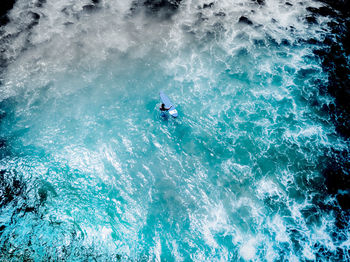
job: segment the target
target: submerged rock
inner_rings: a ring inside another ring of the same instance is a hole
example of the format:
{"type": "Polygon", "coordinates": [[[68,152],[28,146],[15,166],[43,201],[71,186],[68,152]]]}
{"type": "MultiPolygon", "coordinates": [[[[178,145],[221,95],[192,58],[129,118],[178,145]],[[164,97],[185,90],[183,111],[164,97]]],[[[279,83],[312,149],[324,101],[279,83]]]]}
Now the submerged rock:
{"type": "Polygon", "coordinates": [[[243,23],[248,25],[252,25],[253,23],[250,19],[244,16],[241,16],[239,19],[239,23],[243,23]]]}

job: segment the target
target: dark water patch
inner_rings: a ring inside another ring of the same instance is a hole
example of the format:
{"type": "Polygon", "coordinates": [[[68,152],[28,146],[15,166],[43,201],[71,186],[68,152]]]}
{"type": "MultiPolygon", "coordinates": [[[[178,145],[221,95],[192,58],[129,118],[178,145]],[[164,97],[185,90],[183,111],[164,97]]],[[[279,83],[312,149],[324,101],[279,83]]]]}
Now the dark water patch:
{"type": "MultiPolygon", "coordinates": [[[[325,163],[321,164],[324,168],[323,171],[325,190],[324,194],[321,194],[313,198],[313,204],[325,213],[334,215],[335,220],[334,226],[330,235],[334,244],[337,246],[341,246],[347,240],[347,236],[350,229],[350,214],[349,210],[350,196],[350,180],[349,171],[350,164],[348,160],[349,152],[345,150],[343,151],[334,151],[329,153],[324,159],[325,163]],[[334,200],[328,199],[329,194],[334,200]]],[[[322,258],[335,259],[332,261],[346,261],[350,258],[350,254],[344,249],[337,248],[336,250],[330,250],[322,245],[314,249],[317,250],[316,255],[317,258],[322,258]]]]}
{"type": "Polygon", "coordinates": [[[10,149],[9,142],[10,137],[7,137],[5,133],[4,135],[1,131],[2,131],[2,127],[5,127],[10,125],[10,119],[14,119],[13,105],[16,103],[11,99],[7,99],[7,100],[0,102],[0,160],[5,158],[6,157],[11,155],[10,149]]]}
{"type": "Polygon", "coordinates": [[[332,258],[332,261],[344,261],[348,260],[345,258],[349,256],[347,255],[346,255],[345,251],[339,248],[334,249],[336,250],[331,250],[324,245],[323,245],[320,243],[316,243],[313,248],[316,252],[315,257],[316,255],[316,261],[330,261],[332,258]]]}
{"type": "Polygon", "coordinates": [[[87,13],[90,13],[96,11],[100,9],[100,0],[92,0],[91,3],[92,4],[84,5],[83,7],[83,11],[87,13]]]}
{"type": "Polygon", "coordinates": [[[332,34],[325,38],[322,48],[314,51],[321,58],[324,69],[329,75],[329,81],[326,87],[328,91],[335,99],[336,108],[329,108],[329,112],[335,123],[336,124],[338,133],[346,138],[350,138],[350,77],[349,79],[350,72],[348,55],[350,55],[350,22],[348,17],[349,13],[350,1],[345,1],[341,6],[340,1],[328,2],[330,1],[324,1],[339,11],[340,15],[335,15],[335,13],[327,12],[321,12],[322,15],[329,15],[334,16],[334,21],[327,25],[330,26],[332,34]]]}
{"type": "Polygon", "coordinates": [[[307,7],[306,10],[316,15],[325,16],[332,16],[336,15],[336,12],[332,8],[325,6],[319,8],[311,7],[307,7]]]}
{"type": "MultiPolygon", "coordinates": [[[[315,53],[322,61],[323,70],[328,73],[329,78],[327,83],[319,83],[320,90],[329,93],[334,99],[334,103],[323,105],[321,111],[327,112],[335,124],[337,133],[341,135],[345,140],[349,141],[350,135],[350,72],[348,55],[350,55],[350,40],[349,1],[322,1],[328,4],[326,7],[316,8],[309,7],[307,10],[315,15],[332,17],[333,21],[328,24],[330,31],[328,35],[321,44],[316,41],[310,43],[315,45],[315,53]]],[[[336,225],[339,230],[334,232],[334,241],[340,241],[341,236],[349,231],[350,203],[350,179],[349,148],[342,150],[335,150],[327,155],[324,166],[323,175],[325,179],[325,186],[329,195],[335,197],[337,203],[328,207],[324,204],[322,208],[329,208],[336,218],[336,225]]],[[[344,254],[341,249],[331,256],[341,259],[345,256],[349,258],[349,254],[344,254]]],[[[320,250],[319,255],[329,255],[324,250],[320,250]]]]}
{"type": "Polygon", "coordinates": [[[43,5],[46,3],[46,0],[37,0],[35,4],[35,6],[40,8],[44,6],[43,5]]]}
{"type": "MultiPolygon", "coordinates": [[[[333,110],[329,107],[329,112],[336,125],[337,132],[346,138],[350,137],[350,89],[349,90],[350,82],[349,76],[350,72],[347,56],[350,50],[344,45],[340,44],[328,38],[324,42],[327,46],[328,42],[332,43],[326,48],[317,50],[315,52],[322,60],[323,68],[329,73],[329,80],[326,88],[331,95],[335,98],[335,104],[336,106],[333,110]]],[[[347,37],[349,37],[349,32],[347,32],[347,37]]],[[[346,37],[344,40],[347,41],[346,37]]]]}
{"type": "MultiPolygon", "coordinates": [[[[15,115],[14,109],[17,103],[15,99],[13,98],[9,98],[0,102],[0,128],[1,126],[1,125],[8,126],[11,124],[15,117],[14,113],[15,115]]],[[[0,131],[1,133],[1,128],[0,131]]]]}
{"type": "Polygon", "coordinates": [[[26,185],[22,182],[22,178],[16,174],[18,173],[14,171],[0,170],[0,208],[2,208],[12,202],[12,201],[17,202],[19,197],[25,198],[24,196],[26,189],[26,185]]]}
{"type": "Polygon", "coordinates": [[[54,187],[52,184],[46,181],[42,181],[38,184],[41,184],[37,192],[39,201],[41,205],[45,203],[49,196],[53,197],[57,197],[58,196],[54,187]]]}
{"type": "Polygon", "coordinates": [[[341,14],[345,15],[345,16],[350,14],[350,1],[348,0],[335,0],[337,1],[331,0],[322,0],[320,1],[327,4],[327,5],[335,10],[339,11],[341,14]]]}
{"type": "Polygon", "coordinates": [[[304,19],[310,24],[317,24],[317,20],[315,16],[308,16],[304,19]]]}
{"type": "Polygon", "coordinates": [[[0,149],[4,148],[6,145],[6,140],[2,138],[0,138],[0,149]]]}
{"type": "MultiPolygon", "coordinates": [[[[315,22],[317,16],[325,16],[330,17],[334,20],[328,23],[330,31],[323,41],[313,39],[309,39],[307,43],[314,46],[314,52],[322,61],[323,70],[328,73],[329,78],[327,83],[315,83],[319,88],[320,93],[327,93],[334,97],[334,103],[324,104],[315,103],[315,107],[320,107],[320,111],[329,115],[333,121],[336,127],[336,131],[347,140],[350,138],[350,81],[349,77],[350,73],[349,62],[348,57],[350,53],[350,36],[349,31],[350,27],[348,15],[349,13],[349,0],[341,4],[339,0],[334,2],[323,1],[329,5],[320,8],[308,7],[307,10],[313,15],[307,17],[306,20],[311,23],[315,22]]],[[[325,204],[325,199],[322,197],[313,203],[323,210],[333,213],[336,219],[336,224],[338,231],[334,231],[334,242],[340,242],[341,236],[345,234],[349,229],[350,191],[350,177],[349,150],[345,149],[341,151],[334,150],[326,155],[323,167],[323,175],[325,180],[324,184],[326,189],[325,196],[330,195],[336,199],[336,203],[330,204],[325,204]]],[[[320,246],[317,257],[332,257],[336,259],[344,258],[344,251],[339,249],[334,253],[320,246]]],[[[308,72],[299,72],[301,77],[308,72]]]]}
{"type": "Polygon", "coordinates": [[[161,10],[167,10],[174,11],[178,9],[179,5],[181,2],[181,0],[147,0],[143,2],[143,5],[149,9],[153,12],[158,12],[161,10]]]}
{"type": "Polygon", "coordinates": [[[89,13],[97,10],[98,9],[96,5],[92,4],[88,4],[90,5],[84,5],[83,7],[83,11],[89,13]]]}
{"type": "Polygon", "coordinates": [[[312,45],[316,45],[319,46],[323,43],[321,42],[317,39],[313,38],[309,38],[311,39],[301,40],[302,41],[303,41],[308,44],[312,45]]]}
{"type": "Polygon", "coordinates": [[[0,160],[5,158],[6,157],[11,155],[10,149],[9,148],[8,143],[6,139],[2,137],[0,137],[0,160]]]}
{"type": "Polygon", "coordinates": [[[305,220],[308,225],[319,224],[321,221],[322,216],[323,216],[322,212],[319,211],[316,206],[310,206],[312,207],[308,207],[302,210],[301,211],[302,214],[305,219],[305,220]]]}
{"type": "Polygon", "coordinates": [[[8,13],[13,7],[16,1],[17,0],[2,0],[0,6],[0,26],[6,25],[9,21],[9,19],[7,15],[8,13]]]}
{"type": "Polygon", "coordinates": [[[350,175],[349,170],[350,172],[349,151],[342,151],[334,152],[335,157],[328,162],[327,166],[323,172],[325,179],[325,184],[327,188],[328,192],[336,197],[340,206],[345,210],[350,210],[350,175]]]}
{"type": "Polygon", "coordinates": [[[287,232],[292,242],[293,253],[297,254],[299,257],[303,255],[301,255],[302,247],[302,242],[305,241],[305,240],[302,234],[301,235],[301,231],[294,227],[287,227],[287,232]]]}

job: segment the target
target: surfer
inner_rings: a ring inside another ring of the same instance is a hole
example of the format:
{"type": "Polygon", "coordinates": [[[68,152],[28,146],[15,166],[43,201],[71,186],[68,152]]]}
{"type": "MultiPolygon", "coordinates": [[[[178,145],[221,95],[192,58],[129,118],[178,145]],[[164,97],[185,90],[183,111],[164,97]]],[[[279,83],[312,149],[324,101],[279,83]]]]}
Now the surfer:
{"type": "Polygon", "coordinates": [[[163,102],[160,108],[161,111],[167,111],[171,108],[166,108],[164,103],[163,102]]]}
{"type": "Polygon", "coordinates": [[[160,108],[160,111],[162,111],[162,114],[163,116],[167,114],[164,113],[164,111],[168,111],[171,116],[175,118],[178,116],[178,113],[174,105],[170,100],[168,96],[166,95],[161,91],[159,93],[162,104],[160,108]]]}

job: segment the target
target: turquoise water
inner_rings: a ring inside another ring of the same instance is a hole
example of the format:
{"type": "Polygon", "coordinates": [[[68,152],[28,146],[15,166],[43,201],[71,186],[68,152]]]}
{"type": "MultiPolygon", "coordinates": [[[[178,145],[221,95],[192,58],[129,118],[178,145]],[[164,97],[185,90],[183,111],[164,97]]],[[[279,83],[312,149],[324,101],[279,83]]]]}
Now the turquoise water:
{"type": "MultiPolygon", "coordinates": [[[[4,177],[15,177],[24,185],[13,201],[2,207],[0,221],[3,226],[0,245],[11,260],[58,261],[244,261],[305,260],[324,259],[315,247],[321,246],[329,250],[349,248],[346,241],[334,241],[331,234],[336,230],[334,214],[318,207],[318,201],[331,204],[334,200],[326,195],[321,173],[324,166],[324,156],[333,148],[342,148],[346,145],[336,134],[329,117],[320,111],[321,105],[330,103],[333,99],[318,92],[319,82],[327,82],[327,74],[322,70],[320,62],[312,53],[314,46],[298,41],[309,37],[323,37],[318,26],[307,28],[296,18],[303,13],[297,8],[288,10],[268,0],[269,5],[257,10],[256,23],[263,20],[266,14],[277,15],[283,11],[289,14],[289,21],[278,20],[278,25],[268,24],[251,28],[247,25],[233,24],[250,6],[226,3],[215,4],[227,12],[226,18],[217,25],[210,19],[220,19],[210,13],[204,22],[194,23],[194,4],[184,5],[171,21],[151,21],[142,16],[125,18],[119,6],[105,6],[98,12],[82,18],[65,30],[55,23],[55,31],[46,19],[39,24],[31,39],[34,46],[16,55],[7,69],[1,89],[3,117],[0,136],[6,139],[6,150],[0,164],[2,170],[7,170],[4,177]],[[179,118],[165,118],[160,115],[158,94],[161,89],[168,94],[177,107],[179,118]],[[289,22],[297,28],[291,32],[282,28],[289,22]],[[121,16],[113,19],[115,12],[121,16]]],[[[53,17],[55,9],[50,5],[45,11],[53,17]]],[[[62,0],[60,8],[67,3],[62,0]]]]}

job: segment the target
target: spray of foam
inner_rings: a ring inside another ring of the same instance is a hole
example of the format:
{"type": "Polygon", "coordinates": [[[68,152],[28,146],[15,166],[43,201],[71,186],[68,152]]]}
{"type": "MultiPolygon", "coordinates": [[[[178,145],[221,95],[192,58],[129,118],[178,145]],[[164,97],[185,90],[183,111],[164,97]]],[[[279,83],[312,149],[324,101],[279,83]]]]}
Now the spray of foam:
{"type": "MultiPolygon", "coordinates": [[[[120,57],[127,54],[129,58],[138,58],[146,56],[151,52],[156,53],[166,62],[165,69],[173,71],[175,66],[180,75],[181,69],[195,64],[197,68],[187,69],[196,70],[197,76],[208,73],[192,61],[187,61],[179,54],[183,54],[189,59],[199,59],[194,56],[197,51],[192,49],[200,45],[202,51],[209,50],[216,45],[221,48],[224,56],[237,54],[241,49],[254,50],[256,42],[269,39],[279,43],[286,41],[292,43],[311,37],[322,37],[328,20],[320,20],[317,26],[305,26],[304,17],[308,6],[321,6],[313,1],[294,1],[292,7],[279,0],[268,0],[263,6],[250,1],[216,1],[208,7],[207,1],[182,1],[174,15],[164,20],[155,19],[146,12],[143,6],[132,1],[103,1],[87,13],[88,1],[72,1],[66,0],[50,1],[38,6],[35,1],[18,0],[10,15],[11,22],[4,29],[2,40],[5,51],[3,55],[10,63],[3,77],[3,84],[1,88],[1,99],[5,99],[27,89],[44,86],[57,74],[85,69],[90,73],[100,67],[102,62],[111,59],[118,61],[120,57]]],[[[218,60],[225,58],[218,56],[218,60]]]]}

